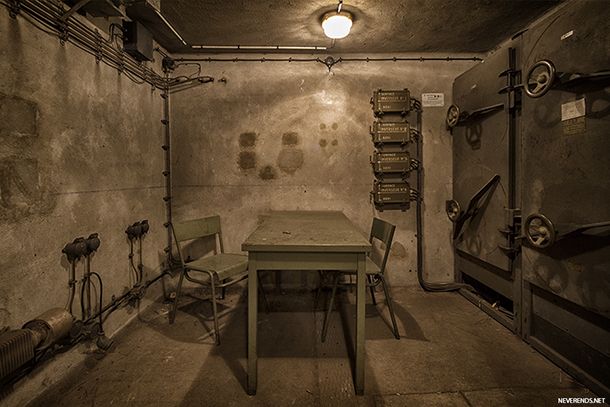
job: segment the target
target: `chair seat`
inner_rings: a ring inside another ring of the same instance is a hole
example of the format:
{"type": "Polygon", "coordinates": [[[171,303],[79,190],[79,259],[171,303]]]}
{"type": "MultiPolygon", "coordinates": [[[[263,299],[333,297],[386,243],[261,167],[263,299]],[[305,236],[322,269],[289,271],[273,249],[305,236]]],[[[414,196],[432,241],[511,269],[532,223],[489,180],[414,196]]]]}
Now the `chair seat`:
{"type": "Polygon", "coordinates": [[[248,257],[240,254],[221,253],[219,254],[209,256],[194,260],[186,264],[186,266],[189,270],[202,271],[209,271],[215,273],[220,281],[222,280],[235,277],[246,272],[248,267],[248,257]]]}
{"type": "MultiPolygon", "coordinates": [[[[375,275],[380,273],[381,271],[378,265],[376,265],[368,256],[366,259],[366,274],[369,275],[375,275]]],[[[358,273],[354,270],[352,271],[346,271],[345,274],[354,274],[358,273]]]]}

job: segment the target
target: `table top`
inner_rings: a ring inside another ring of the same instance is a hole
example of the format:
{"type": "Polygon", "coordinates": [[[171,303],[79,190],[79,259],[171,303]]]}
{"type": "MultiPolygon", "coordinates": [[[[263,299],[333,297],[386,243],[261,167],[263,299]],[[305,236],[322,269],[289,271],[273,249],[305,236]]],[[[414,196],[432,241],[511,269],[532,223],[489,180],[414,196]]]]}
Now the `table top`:
{"type": "Polygon", "coordinates": [[[371,252],[371,245],[367,239],[353,223],[341,211],[275,211],[260,216],[261,222],[257,229],[250,235],[242,245],[242,250],[252,252],[371,252]]]}

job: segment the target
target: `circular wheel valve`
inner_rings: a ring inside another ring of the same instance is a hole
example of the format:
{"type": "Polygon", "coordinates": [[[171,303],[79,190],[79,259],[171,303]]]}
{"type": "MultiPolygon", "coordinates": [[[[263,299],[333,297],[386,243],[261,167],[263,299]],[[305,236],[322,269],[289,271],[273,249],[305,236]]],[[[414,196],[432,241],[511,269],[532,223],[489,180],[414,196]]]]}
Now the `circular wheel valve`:
{"type": "Polygon", "coordinates": [[[529,243],[533,246],[541,249],[549,247],[555,243],[556,237],[556,232],[553,223],[545,216],[541,214],[531,214],[526,220],[524,227],[525,235],[529,243]]]}
{"type": "Polygon", "coordinates": [[[451,128],[455,127],[458,123],[460,115],[460,110],[458,106],[454,104],[452,104],[448,109],[447,111],[446,122],[447,127],[451,129],[451,128]]]}
{"type": "Polygon", "coordinates": [[[446,201],[446,212],[448,217],[451,222],[456,222],[461,212],[461,208],[459,204],[456,200],[450,200],[446,201]]]}
{"type": "Polygon", "coordinates": [[[538,98],[546,94],[552,86],[556,77],[556,72],[554,64],[548,60],[540,60],[534,64],[528,69],[524,88],[525,92],[529,97],[538,98]]]}

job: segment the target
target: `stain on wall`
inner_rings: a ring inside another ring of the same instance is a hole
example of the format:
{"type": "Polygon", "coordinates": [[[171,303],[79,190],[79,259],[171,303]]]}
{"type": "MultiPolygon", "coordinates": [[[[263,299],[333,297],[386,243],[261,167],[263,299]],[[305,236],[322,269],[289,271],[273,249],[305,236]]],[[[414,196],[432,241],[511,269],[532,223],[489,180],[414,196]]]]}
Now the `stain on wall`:
{"type": "Polygon", "coordinates": [[[278,157],[277,164],[280,170],[288,174],[294,174],[297,170],[301,168],[304,162],[304,153],[301,149],[291,148],[293,149],[288,148],[281,151],[278,157]]]}
{"type": "Polygon", "coordinates": [[[243,170],[247,170],[256,168],[256,153],[251,151],[243,151],[239,153],[238,166],[243,170]]]}
{"type": "Polygon", "coordinates": [[[37,103],[12,95],[7,95],[0,92],[0,118],[3,118],[0,122],[0,137],[35,137],[38,132],[38,123],[39,113],[37,103]]]}
{"type": "Polygon", "coordinates": [[[40,175],[39,171],[38,160],[34,159],[15,156],[8,156],[10,157],[0,158],[0,209],[0,222],[17,222],[22,221],[26,218],[35,214],[42,215],[50,213],[53,209],[56,203],[55,196],[48,191],[45,191],[40,182],[40,175]]]}
{"type": "MultiPolygon", "coordinates": [[[[395,286],[417,284],[416,276],[408,270],[416,270],[415,241],[415,212],[376,211],[369,199],[373,178],[369,160],[373,147],[368,129],[374,119],[369,102],[373,91],[378,88],[399,89],[408,87],[415,97],[424,92],[443,92],[449,104],[453,79],[472,66],[471,62],[439,62],[392,64],[343,64],[335,66],[331,72],[318,64],[264,64],[214,63],[206,65],[208,74],[230,78],[225,86],[215,86],[213,93],[207,88],[193,88],[175,95],[172,100],[174,138],[174,210],[177,217],[190,218],[216,213],[221,214],[227,250],[239,253],[241,244],[257,225],[258,215],[270,210],[341,210],[368,236],[373,216],[377,216],[397,225],[395,240],[405,247],[402,251],[397,244],[388,266],[388,277],[395,286]],[[256,152],[256,178],[249,175],[236,161],[244,151],[256,152]],[[240,144],[241,134],[254,132],[257,136],[255,146],[247,149],[240,144]],[[195,158],[186,160],[180,158],[191,155],[195,158]],[[220,157],[235,157],[231,161],[220,157]]],[[[424,225],[426,237],[425,274],[430,281],[448,281],[453,273],[453,257],[450,237],[452,225],[445,215],[445,200],[451,197],[452,173],[451,137],[444,125],[446,107],[426,108],[423,117],[426,188],[424,199],[424,225]]]]}
{"type": "Polygon", "coordinates": [[[289,133],[284,133],[282,136],[282,144],[285,146],[294,146],[298,144],[299,144],[299,137],[298,133],[294,132],[287,132],[289,133]]]}
{"type": "Polygon", "coordinates": [[[260,171],[259,174],[259,178],[266,181],[272,180],[276,178],[277,178],[277,172],[275,168],[269,165],[265,165],[260,171]]]}
{"type": "Polygon", "coordinates": [[[407,256],[407,251],[405,247],[402,243],[398,242],[393,242],[392,244],[391,251],[391,255],[399,258],[403,258],[407,256]]]}
{"type": "Polygon", "coordinates": [[[293,174],[304,165],[304,153],[302,149],[296,147],[300,142],[299,134],[295,132],[289,132],[282,135],[282,144],[284,147],[280,152],[277,159],[277,165],[281,171],[287,174],[293,174]]]}
{"type": "Polygon", "coordinates": [[[255,146],[257,138],[257,134],[253,132],[247,132],[240,134],[239,141],[240,147],[245,148],[251,148],[255,146]]]}

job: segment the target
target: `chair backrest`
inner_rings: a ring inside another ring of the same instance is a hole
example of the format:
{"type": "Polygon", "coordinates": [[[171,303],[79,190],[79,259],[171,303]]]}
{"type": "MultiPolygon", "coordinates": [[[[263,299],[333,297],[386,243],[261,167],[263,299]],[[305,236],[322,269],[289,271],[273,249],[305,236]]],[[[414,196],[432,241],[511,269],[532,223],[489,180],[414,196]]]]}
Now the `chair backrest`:
{"type": "Polygon", "coordinates": [[[387,222],[374,217],[371,229],[370,238],[370,242],[373,243],[373,239],[377,239],[383,243],[385,247],[385,249],[380,267],[381,272],[384,272],[391,248],[392,243],[395,229],[395,225],[393,225],[387,222]]]}
{"type": "Polygon", "coordinates": [[[220,216],[216,215],[208,217],[179,222],[173,222],[171,225],[172,231],[181,262],[183,259],[180,242],[188,241],[219,234],[220,252],[224,251],[222,240],[222,235],[220,223],[220,216]]]}
{"type": "Polygon", "coordinates": [[[172,224],[175,234],[176,240],[180,242],[210,236],[214,234],[220,233],[220,217],[216,215],[208,217],[180,222],[176,222],[172,224]]]}

